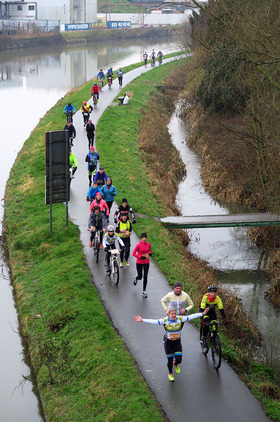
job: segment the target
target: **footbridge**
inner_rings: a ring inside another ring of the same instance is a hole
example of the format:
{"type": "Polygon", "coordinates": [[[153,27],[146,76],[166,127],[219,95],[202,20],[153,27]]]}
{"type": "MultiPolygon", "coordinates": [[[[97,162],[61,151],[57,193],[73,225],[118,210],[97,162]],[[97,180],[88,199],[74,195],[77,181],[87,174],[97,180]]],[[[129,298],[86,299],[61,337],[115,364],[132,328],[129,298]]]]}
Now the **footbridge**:
{"type": "Polygon", "coordinates": [[[280,225],[280,216],[274,214],[266,213],[245,213],[243,214],[233,214],[211,215],[185,216],[173,216],[162,218],[160,218],[161,223],[167,228],[172,229],[183,229],[206,228],[231,227],[264,226],[269,226],[280,225]]]}

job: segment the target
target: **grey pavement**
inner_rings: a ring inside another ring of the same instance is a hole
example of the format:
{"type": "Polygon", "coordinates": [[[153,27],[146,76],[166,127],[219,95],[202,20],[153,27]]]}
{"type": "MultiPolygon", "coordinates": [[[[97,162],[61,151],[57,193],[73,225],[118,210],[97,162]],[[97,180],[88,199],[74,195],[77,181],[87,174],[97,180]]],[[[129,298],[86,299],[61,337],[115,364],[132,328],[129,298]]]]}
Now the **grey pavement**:
{"type": "MultiPolygon", "coordinates": [[[[94,262],[92,250],[89,246],[89,234],[87,227],[89,212],[89,203],[85,200],[88,188],[87,164],[84,159],[88,151],[88,143],[81,113],[77,112],[74,118],[74,123],[77,133],[73,149],[78,161],[78,168],[71,186],[71,200],[69,204],[70,217],[74,224],[79,225],[81,241],[84,247],[84,251],[95,285],[115,327],[123,338],[131,354],[135,359],[140,370],[170,421],[179,422],[183,421],[200,422],[206,419],[231,422],[261,422],[269,420],[265,415],[259,403],[227,363],[223,361],[220,370],[216,371],[213,367],[210,354],[207,358],[201,353],[199,341],[199,333],[191,324],[186,323],[182,331],[183,358],[180,375],[174,374],[176,382],[170,383],[167,378],[167,360],[164,353],[162,341],[164,332],[163,327],[134,322],[133,316],[138,314],[146,318],[160,318],[165,315],[161,306],[160,299],[171,289],[166,279],[152,261],[150,266],[147,289],[148,299],[142,298],[142,281],[139,281],[137,286],[133,286],[132,282],[136,273],[135,257],[130,258],[130,267],[121,269],[119,286],[115,286],[112,280],[105,273],[104,264],[104,252],[100,252],[100,259],[98,265],[94,262]]],[[[97,108],[91,113],[91,118],[95,125],[106,108],[120,92],[117,80],[114,80],[112,88],[104,87],[100,95],[100,101],[97,108]]],[[[151,65],[133,70],[123,76],[123,87],[143,72],[151,70],[151,65]]],[[[133,249],[139,240],[133,232],[131,240],[133,249]]],[[[113,222],[114,207],[111,211],[110,222],[113,222]]],[[[110,168],[104,170],[110,175],[110,168]]],[[[129,113],[129,105],[121,107],[127,107],[129,113]]],[[[127,197],[129,202],[129,191],[127,197]]]]}

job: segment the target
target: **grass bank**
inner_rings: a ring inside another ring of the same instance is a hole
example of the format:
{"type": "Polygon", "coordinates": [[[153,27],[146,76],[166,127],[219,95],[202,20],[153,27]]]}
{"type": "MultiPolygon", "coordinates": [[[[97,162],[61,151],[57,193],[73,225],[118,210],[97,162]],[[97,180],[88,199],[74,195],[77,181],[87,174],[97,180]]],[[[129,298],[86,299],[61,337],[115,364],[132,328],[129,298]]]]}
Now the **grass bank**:
{"type": "MultiPolygon", "coordinates": [[[[59,228],[49,233],[49,209],[44,204],[44,131],[62,129],[65,123],[65,117],[62,112],[64,105],[70,100],[78,109],[84,99],[89,97],[92,80],[82,87],[71,91],[52,108],[39,123],[25,143],[12,168],[6,189],[4,222],[7,249],[22,335],[27,340],[31,361],[35,371],[38,385],[47,419],[54,421],[79,421],[83,420],[106,421],[164,421],[165,417],[136,367],[134,360],[127,351],[123,341],[115,331],[92,283],[91,277],[79,238],[79,229],[70,222],[69,228],[65,231],[65,207],[58,203],[53,209],[53,226],[59,228]]],[[[125,69],[127,71],[140,65],[136,64],[125,69]]],[[[158,75],[159,80],[166,75],[162,67],[162,76],[158,75]]],[[[143,173],[143,181],[147,177],[143,173]]],[[[142,107],[145,102],[142,97],[142,107]]]]}

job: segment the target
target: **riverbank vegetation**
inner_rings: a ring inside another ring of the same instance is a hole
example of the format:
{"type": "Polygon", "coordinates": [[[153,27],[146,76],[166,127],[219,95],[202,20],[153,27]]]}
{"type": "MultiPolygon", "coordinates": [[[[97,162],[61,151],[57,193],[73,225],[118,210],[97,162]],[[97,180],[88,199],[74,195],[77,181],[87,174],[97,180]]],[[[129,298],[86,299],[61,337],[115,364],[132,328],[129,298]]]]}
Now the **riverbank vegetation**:
{"type": "MultiPolygon", "coordinates": [[[[123,343],[112,327],[91,280],[80,243],[78,229],[70,223],[68,230],[64,229],[65,210],[63,205],[56,205],[53,216],[54,226],[62,228],[50,234],[48,208],[43,204],[44,192],[44,141],[41,133],[63,127],[64,119],[61,110],[69,100],[78,108],[90,90],[92,81],[78,89],[74,89],[46,114],[25,144],[12,169],[5,196],[5,224],[10,265],[21,326],[22,334],[28,341],[30,355],[37,377],[37,381],[48,420],[71,421],[90,420],[111,421],[156,421],[164,418],[123,343]],[[99,358],[106,349],[106,360],[99,358]]],[[[178,154],[172,145],[165,126],[172,111],[173,81],[181,78],[182,70],[172,63],[157,68],[133,81],[126,89],[134,93],[128,107],[110,106],[99,121],[97,131],[97,144],[104,166],[108,168],[119,191],[120,198],[129,192],[129,200],[138,214],[137,223],[134,227],[138,235],[143,231],[147,231],[155,252],[153,258],[171,283],[180,280],[197,305],[208,284],[214,281],[214,274],[204,263],[193,258],[186,250],[187,237],[164,228],[151,217],[177,213],[174,203],[177,183],[184,172],[178,154]],[[164,81],[175,67],[177,75],[164,81]],[[125,192],[120,178],[126,179],[125,192]],[[119,149],[114,148],[113,158],[110,150],[117,144],[119,149]],[[174,161],[178,170],[174,171],[174,161]]],[[[238,301],[232,294],[225,292],[223,298],[233,321],[223,336],[224,355],[262,402],[271,417],[277,421],[277,401],[279,397],[270,368],[254,363],[250,354],[258,340],[258,336],[238,301]]]]}
{"type": "MultiPolygon", "coordinates": [[[[194,55],[193,59],[186,68],[186,90],[185,94],[186,106],[184,112],[190,122],[191,134],[189,142],[202,156],[202,174],[205,186],[214,197],[225,202],[279,214],[280,204],[279,118],[280,96],[280,48],[278,43],[280,18],[278,11],[279,5],[277,0],[266,2],[259,0],[252,2],[241,0],[233,2],[229,0],[210,1],[202,8],[200,15],[194,13],[191,32],[194,55]]],[[[271,257],[269,268],[273,281],[267,296],[275,303],[280,304],[280,271],[278,247],[280,243],[280,228],[259,228],[249,230],[252,240],[257,242],[271,257]]]]}

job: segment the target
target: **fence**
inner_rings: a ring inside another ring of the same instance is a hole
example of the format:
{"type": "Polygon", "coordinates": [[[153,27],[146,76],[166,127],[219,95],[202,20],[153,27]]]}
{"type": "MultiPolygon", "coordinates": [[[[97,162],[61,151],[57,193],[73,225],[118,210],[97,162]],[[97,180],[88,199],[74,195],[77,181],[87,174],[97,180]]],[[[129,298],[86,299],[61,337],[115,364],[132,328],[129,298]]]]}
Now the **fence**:
{"type": "Polygon", "coordinates": [[[17,32],[22,31],[30,33],[43,32],[60,32],[60,21],[58,20],[4,20],[0,20],[0,34],[12,34],[17,32]]]}

